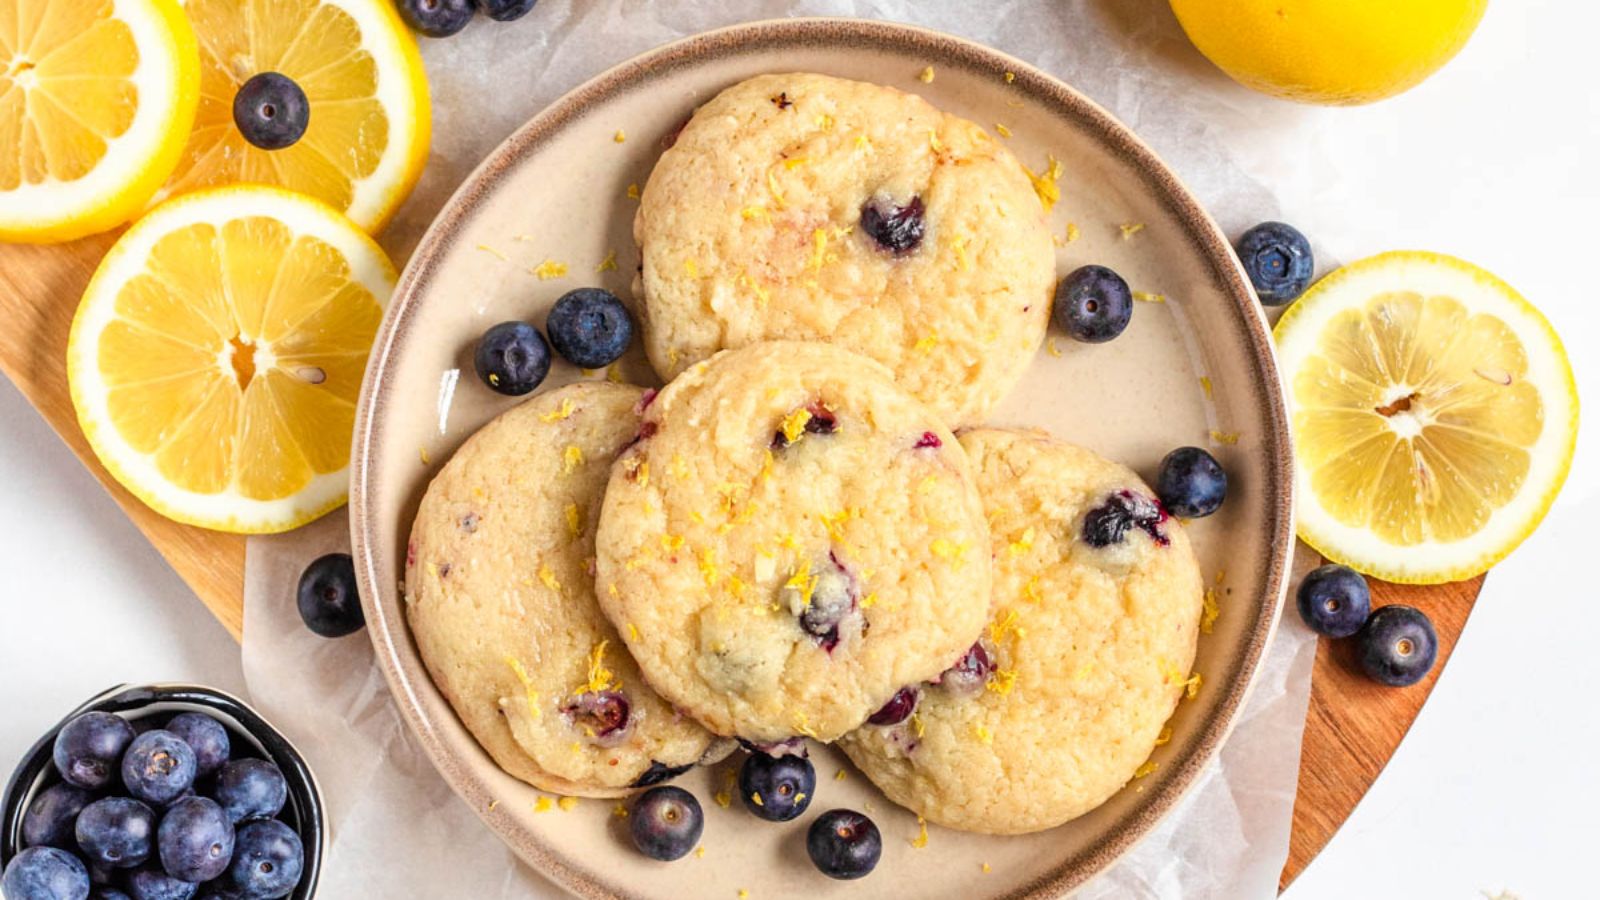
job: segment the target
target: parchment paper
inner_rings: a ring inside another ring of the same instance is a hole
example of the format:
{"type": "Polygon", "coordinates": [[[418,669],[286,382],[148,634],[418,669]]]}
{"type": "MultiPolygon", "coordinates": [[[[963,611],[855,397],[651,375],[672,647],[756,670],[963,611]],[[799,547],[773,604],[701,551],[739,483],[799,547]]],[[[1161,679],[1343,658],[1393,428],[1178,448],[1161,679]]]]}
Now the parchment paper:
{"type": "MultiPolygon", "coordinates": [[[[1268,185],[1279,178],[1305,179],[1331,169],[1299,123],[1311,113],[1243,91],[1211,67],[1186,42],[1164,0],[812,0],[808,2],[675,0],[543,0],[529,17],[508,25],[479,20],[455,38],[423,42],[436,116],[432,155],[420,185],[383,240],[401,264],[442,204],[476,163],[522,122],[564,92],[613,64],[681,36],[742,21],[782,16],[851,15],[915,23],[969,37],[1027,60],[1074,85],[1120,117],[1172,165],[1230,234],[1279,213],[1268,185]]],[[[249,541],[243,665],[253,702],[307,754],[325,791],[333,838],[323,873],[322,896],[335,900],[372,897],[470,898],[557,897],[562,892],[520,863],[445,786],[401,722],[363,636],[328,642],[305,630],[294,609],[293,590],[304,564],[322,553],[349,549],[345,515],[340,513],[290,535],[249,541]]],[[[1080,892],[1080,898],[1270,898],[1285,857],[1315,640],[1292,615],[1282,623],[1241,721],[1218,758],[1175,812],[1116,866],[1080,892]]]]}

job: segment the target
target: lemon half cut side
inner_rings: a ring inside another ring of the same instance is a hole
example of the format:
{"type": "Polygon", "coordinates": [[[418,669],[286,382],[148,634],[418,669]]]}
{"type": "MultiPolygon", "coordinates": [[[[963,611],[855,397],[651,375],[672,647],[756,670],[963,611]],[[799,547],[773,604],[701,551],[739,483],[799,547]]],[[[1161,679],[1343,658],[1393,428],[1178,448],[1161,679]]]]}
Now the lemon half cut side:
{"type": "Polygon", "coordinates": [[[355,410],[367,358],[397,273],[368,235],[333,208],[301,195],[266,186],[237,186],[188,194],[156,208],[127,231],[105,257],[82,297],[69,340],[66,367],[80,425],[100,460],[118,481],[158,512],[182,522],[237,533],[280,532],[303,524],[344,503],[355,410]]]}
{"type": "Polygon", "coordinates": [[[1289,395],[1295,449],[1300,537],[1327,557],[1390,582],[1431,584],[1473,578],[1504,558],[1538,526],[1564,482],[1575,450],[1579,400],[1563,344],[1544,316],[1504,281],[1470,263],[1441,254],[1403,251],[1381,254],[1344,267],[1319,281],[1280,320],[1274,332],[1289,395]]]}

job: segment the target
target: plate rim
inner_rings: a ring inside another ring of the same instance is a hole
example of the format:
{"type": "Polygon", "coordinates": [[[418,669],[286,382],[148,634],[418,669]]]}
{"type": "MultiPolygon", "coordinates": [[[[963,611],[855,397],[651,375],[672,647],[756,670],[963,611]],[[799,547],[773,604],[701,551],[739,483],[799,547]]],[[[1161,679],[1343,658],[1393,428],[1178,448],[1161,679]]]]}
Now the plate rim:
{"type": "MultiPolygon", "coordinates": [[[[1202,722],[1188,752],[1143,805],[1094,838],[1078,857],[1067,859],[1009,896],[1025,900],[1062,896],[1110,867],[1162,821],[1190,791],[1232,731],[1254,687],[1284,604],[1294,544],[1294,479],[1285,387],[1273,353],[1270,327],[1246,275],[1219,225],[1157,154],[1110,112],[1060,79],[1027,62],[967,38],[900,22],[836,17],[799,17],[745,22],[691,35],[647,50],[606,69],[552,101],[503,140],[463,180],[430,223],[399,278],[373,345],[358,401],[350,468],[349,528],[368,633],[385,680],[408,727],[446,783],[520,859],[567,890],[585,898],[616,898],[612,888],[571,864],[532,830],[492,806],[488,785],[446,747],[434,724],[424,717],[416,683],[399,664],[402,642],[416,650],[402,612],[391,619],[382,603],[371,527],[377,431],[386,397],[381,390],[396,342],[406,332],[408,315],[468,219],[520,160],[593,106],[629,89],[652,73],[783,41],[842,38],[855,44],[926,53],[931,62],[993,67],[1034,101],[1094,133],[1104,147],[1135,169],[1155,198],[1183,224],[1182,238],[1195,248],[1239,316],[1251,354],[1261,416],[1271,427],[1261,442],[1269,476],[1266,527],[1272,539],[1266,555],[1265,589],[1254,625],[1235,651],[1242,676],[1229,683],[1216,715],[1202,722]]],[[[420,678],[428,677],[418,659],[420,678]]]]}

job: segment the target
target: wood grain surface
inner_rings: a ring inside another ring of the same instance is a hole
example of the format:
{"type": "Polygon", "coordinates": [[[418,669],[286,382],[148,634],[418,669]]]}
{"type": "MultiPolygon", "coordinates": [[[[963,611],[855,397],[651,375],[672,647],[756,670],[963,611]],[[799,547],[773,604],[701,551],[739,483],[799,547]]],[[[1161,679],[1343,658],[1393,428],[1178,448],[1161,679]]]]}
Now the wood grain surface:
{"type": "MultiPolygon", "coordinates": [[[[154,546],[237,640],[242,636],[245,538],[174,523],[156,514],[116,483],[96,460],[76,422],[64,369],[65,349],[77,302],[97,263],[114,238],[114,234],[51,247],[0,245],[0,367],[109,492],[154,546]]],[[[1374,604],[1405,603],[1419,607],[1433,619],[1440,637],[1440,662],[1426,680],[1407,689],[1390,689],[1367,682],[1355,667],[1347,643],[1321,642],[1317,650],[1288,858],[1279,884],[1286,887],[1328,842],[1384,767],[1420,710],[1457,639],[1483,582],[1481,577],[1470,582],[1426,588],[1373,583],[1374,604]]]]}

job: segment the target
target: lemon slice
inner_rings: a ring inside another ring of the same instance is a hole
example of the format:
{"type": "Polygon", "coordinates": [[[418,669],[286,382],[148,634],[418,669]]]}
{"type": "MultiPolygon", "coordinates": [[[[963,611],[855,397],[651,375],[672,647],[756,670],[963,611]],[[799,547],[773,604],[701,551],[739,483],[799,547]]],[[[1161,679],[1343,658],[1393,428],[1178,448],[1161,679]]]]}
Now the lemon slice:
{"type": "Polygon", "coordinates": [[[1545,318],[1511,287],[1486,271],[1453,257],[1421,252],[1392,252],[1349,265],[1318,282],[1285,314],[1275,329],[1279,357],[1290,387],[1300,536],[1325,556],[1387,581],[1430,584],[1475,577],[1506,556],[1538,526],[1564,481],[1574,452],[1578,418],[1577,390],[1562,343],[1545,318]]]}
{"type": "Polygon", "coordinates": [[[169,518],[214,529],[253,534],[294,528],[344,503],[355,408],[368,353],[397,275],[373,239],[334,209],[301,195],[266,186],[239,186],[198,192],[162,204],[129,229],[106,255],[83,295],[70,336],[66,360],[71,393],[81,426],[100,460],[115,478],[142,500],[169,518]]]}
{"type": "Polygon", "coordinates": [[[199,67],[195,36],[174,0],[0,0],[0,240],[14,242],[64,241],[112,228],[138,213],[175,168],[198,103],[199,67]]]}
{"type": "Polygon", "coordinates": [[[280,186],[318,198],[340,210],[370,233],[378,233],[411,191],[427,159],[430,130],[428,85],[417,45],[388,0],[187,0],[184,8],[200,41],[201,97],[193,131],[177,171],[164,190],[163,197],[205,187],[245,182],[280,186]],[[304,136],[286,148],[265,151],[248,142],[233,121],[233,102],[238,89],[254,75],[272,71],[292,79],[305,93],[311,111],[304,136]]]}

